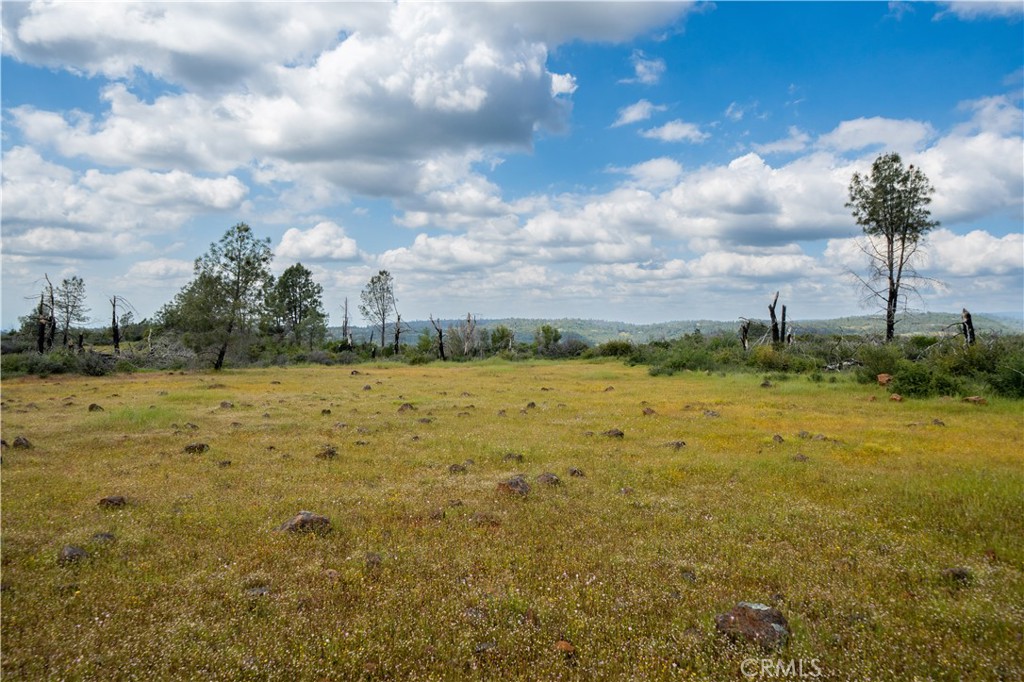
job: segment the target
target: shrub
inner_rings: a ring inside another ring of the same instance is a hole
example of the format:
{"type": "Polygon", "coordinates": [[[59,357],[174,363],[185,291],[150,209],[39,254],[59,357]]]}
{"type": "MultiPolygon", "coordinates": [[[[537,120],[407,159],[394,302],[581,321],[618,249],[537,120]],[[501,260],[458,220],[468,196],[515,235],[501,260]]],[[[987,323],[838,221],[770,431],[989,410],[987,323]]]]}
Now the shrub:
{"type": "Polygon", "coordinates": [[[894,343],[882,345],[866,345],[861,347],[856,354],[856,359],[862,364],[856,371],[857,380],[863,383],[871,383],[877,381],[877,375],[884,373],[895,376],[899,363],[903,358],[903,354],[898,346],[894,343]]]}
{"type": "Polygon", "coordinates": [[[998,395],[1011,398],[1024,398],[1024,349],[1004,358],[998,365],[990,377],[989,382],[998,395]]]}
{"type": "Polygon", "coordinates": [[[632,355],[635,349],[634,344],[626,340],[611,340],[595,347],[592,351],[594,355],[602,357],[628,357],[632,355]]]}
{"type": "Polygon", "coordinates": [[[897,364],[890,387],[892,392],[907,396],[921,397],[932,395],[934,391],[932,372],[926,365],[906,360],[900,360],[897,364]]]}

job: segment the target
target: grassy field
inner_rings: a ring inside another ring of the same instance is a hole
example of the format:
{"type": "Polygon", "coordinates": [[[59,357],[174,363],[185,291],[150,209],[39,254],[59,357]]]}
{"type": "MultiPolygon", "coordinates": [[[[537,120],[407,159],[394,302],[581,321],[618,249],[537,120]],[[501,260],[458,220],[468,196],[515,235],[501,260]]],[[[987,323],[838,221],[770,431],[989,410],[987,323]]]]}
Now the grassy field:
{"type": "Polygon", "coordinates": [[[649,377],[645,370],[608,362],[462,365],[319,367],[184,374],[9,379],[3,382],[3,438],[27,437],[32,449],[4,448],[2,462],[2,669],[4,680],[79,679],[744,679],[747,658],[803,663],[806,678],[859,680],[1019,680],[1024,678],[1024,418],[1021,403],[991,399],[985,406],[941,399],[894,402],[878,387],[778,378],[765,388],[759,375],[649,377]],[[743,600],[777,605],[794,633],[787,648],[771,654],[723,639],[714,629],[714,618],[743,600]],[[328,534],[293,534],[274,530],[302,509],[328,516],[334,529],[328,534]],[[523,472],[533,489],[524,499],[497,490],[499,481],[523,472]],[[57,561],[63,546],[78,545],[90,555],[74,563],[57,561]],[[125,495],[127,506],[107,509],[97,503],[108,495],[125,495]],[[557,473],[561,486],[536,481],[543,472],[557,473]],[[959,581],[943,573],[960,566],[970,572],[959,581]],[[193,442],[210,446],[200,454],[183,452],[193,442]],[[337,457],[317,458],[330,445],[337,457]],[[601,435],[617,427],[623,438],[601,435]]]}

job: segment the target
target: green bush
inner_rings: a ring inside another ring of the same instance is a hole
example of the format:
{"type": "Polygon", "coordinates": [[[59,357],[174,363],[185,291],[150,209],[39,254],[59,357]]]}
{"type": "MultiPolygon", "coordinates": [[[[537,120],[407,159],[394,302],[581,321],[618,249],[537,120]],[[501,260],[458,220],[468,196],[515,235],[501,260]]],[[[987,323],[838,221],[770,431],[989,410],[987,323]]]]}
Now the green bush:
{"type": "Polygon", "coordinates": [[[857,380],[863,383],[872,383],[876,381],[879,374],[885,373],[895,376],[900,361],[904,359],[902,351],[896,343],[881,345],[865,345],[858,349],[855,358],[862,364],[856,371],[857,380]]]}
{"type": "Polygon", "coordinates": [[[599,357],[629,357],[634,353],[635,349],[634,344],[626,340],[612,340],[601,344],[590,350],[592,354],[599,357]]]}
{"type": "Polygon", "coordinates": [[[1024,349],[1002,359],[989,378],[989,382],[998,395],[1011,398],[1024,398],[1024,349]]]}

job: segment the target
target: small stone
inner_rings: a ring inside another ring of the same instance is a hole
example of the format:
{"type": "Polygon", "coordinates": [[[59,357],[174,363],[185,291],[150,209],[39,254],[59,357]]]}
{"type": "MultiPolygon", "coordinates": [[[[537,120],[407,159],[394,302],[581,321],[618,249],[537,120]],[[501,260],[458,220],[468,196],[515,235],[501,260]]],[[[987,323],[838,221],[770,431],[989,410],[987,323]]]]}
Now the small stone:
{"type": "Polygon", "coordinates": [[[331,528],[329,519],[325,516],[320,515],[307,511],[300,511],[296,516],[287,521],[276,529],[280,531],[324,533],[329,532],[331,528]]]}
{"type": "Polygon", "coordinates": [[[902,395],[896,393],[892,393],[894,394],[891,394],[889,400],[893,402],[901,402],[903,399],[902,395]]]}
{"type": "Polygon", "coordinates": [[[406,402],[401,405],[398,409],[399,414],[404,412],[416,410],[415,406],[410,403],[406,402]]]}
{"type": "Polygon", "coordinates": [[[613,428],[608,430],[601,433],[601,435],[612,438],[624,438],[624,432],[617,428],[613,428]]]}
{"type": "Polygon", "coordinates": [[[125,497],[120,495],[110,495],[112,496],[107,496],[99,500],[98,505],[105,508],[113,508],[122,507],[127,504],[125,497]]]}
{"type": "Polygon", "coordinates": [[[223,409],[231,409],[235,406],[229,401],[222,401],[220,404],[220,408],[223,409]]]}
{"type": "Polygon", "coordinates": [[[332,414],[332,413],[331,409],[327,408],[321,410],[321,415],[323,416],[327,416],[332,414]]]}
{"type": "Polygon", "coordinates": [[[942,571],[942,576],[951,581],[958,586],[967,586],[973,583],[974,579],[973,573],[969,568],[963,567],[951,567],[942,571]]]}
{"type": "Polygon", "coordinates": [[[23,436],[17,436],[12,443],[12,447],[15,449],[30,449],[33,447],[29,440],[23,436]]]}
{"type": "Polygon", "coordinates": [[[556,474],[549,472],[544,472],[536,478],[537,482],[543,484],[553,486],[561,485],[561,481],[556,474]]]}
{"type": "Polygon", "coordinates": [[[503,462],[516,462],[520,463],[523,462],[524,458],[523,454],[509,452],[503,458],[503,462]]]}
{"type": "Polygon", "coordinates": [[[61,563],[74,563],[86,559],[89,555],[84,549],[71,545],[65,545],[61,550],[59,554],[58,561],[61,563]]]}
{"type": "Polygon", "coordinates": [[[367,572],[374,572],[379,570],[383,562],[383,557],[380,553],[374,552],[367,552],[364,556],[364,567],[367,572]]]}
{"type": "Polygon", "coordinates": [[[626,486],[619,489],[619,494],[621,495],[628,496],[633,494],[634,488],[626,486]]]}
{"type": "Polygon", "coordinates": [[[499,491],[521,496],[525,496],[530,492],[530,487],[523,475],[516,475],[509,479],[499,482],[497,487],[499,491]]]}
{"type": "Polygon", "coordinates": [[[280,381],[276,380],[270,382],[271,385],[280,385],[281,383],[280,381]]]}
{"type": "Polygon", "coordinates": [[[114,534],[109,532],[98,532],[92,535],[92,540],[96,542],[103,543],[107,543],[112,542],[116,539],[114,534]]]}
{"type": "Polygon", "coordinates": [[[685,442],[681,440],[677,440],[675,441],[671,441],[665,444],[665,446],[678,450],[686,446],[685,442]]]}
{"type": "Polygon", "coordinates": [[[720,413],[714,410],[704,410],[703,414],[704,414],[705,417],[711,418],[715,418],[720,417],[720,413]]]}
{"type": "Polygon", "coordinates": [[[777,434],[776,433],[773,437],[773,441],[778,444],[784,443],[784,439],[781,435],[777,434]]]}
{"type": "Polygon", "coordinates": [[[88,412],[103,412],[104,408],[98,404],[93,403],[88,406],[88,412]]]}
{"type": "Polygon", "coordinates": [[[338,582],[340,578],[340,572],[334,569],[328,568],[323,571],[323,576],[332,582],[338,582]]]}
{"type": "Polygon", "coordinates": [[[354,369],[350,372],[350,375],[355,376],[357,376],[361,374],[362,373],[358,370],[354,369]]]}
{"type": "Polygon", "coordinates": [[[536,403],[532,401],[526,405],[526,409],[535,409],[536,407],[536,403]]]}
{"type": "Polygon", "coordinates": [[[205,443],[192,443],[185,446],[184,451],[189,454],[200,454],[205,452],[209,450],[209,445],[205,443]]]}
{"type": "Polygon", "coordinates": [[[218,463],[218,467],[221,468],[226,468],[231,466],[231,460],[223,460],[219,462],[218,463]]]}
{"type": "Polygon", "coordinates": [[[444,520],[445,516],[445,510],[442,508],[437,508],[430,512],[429,519],[437,521],[444,520]]]}
{"type": "Polygon", "coordinates": [[[963,398],[963,402],[981,405],[987,405],[987,400],[980,396],[971,396],[963,398]]]}
{"type": "Polygon", "coordinates": [[[433,418],[429,417],[422,417],[424,418],[420,418],[416,421],[419,423],[425,424],[429,424],[433,422],[433,418]]]}
{"type": "Polygon", "coordinates": [[[797,462],[805,462],[809,460],[807,456],[801,453],[798,453],[792,457],[792,461],[797,462]]]}
{"type": "Polygon", "coordinates": [[[507,416],[507,413],[505,409],[502,409],[497,412],[497,416],[502,417],[507,416]]]}
{"type": "Polygon", "coordinates": [[[733,639],[743,639],[757,644],[767,650],[782,648],[788,641],[790,634],[788,622],[779,610],[760,603],[741,602],[729,612],[717,615],[715,619],[716,631],[733,639]]]}
{"type": "Polygon", "coordinates": [[[573,477],[585,477],[586,475],[583,470],[576,467],[569,467],[568,474],[573,477]]]}
{"type": "Polygon", "coordinates": [[[486,611],[477,607],[468,607],[462,611],[467,620],[477,623],[482,623],[486,621],[487,617],[486,611]]]}
{"type": "Polygon", "coordinates": [[[198,430],[199,427],[196,424],[189,422],[185,424],[185,428],[192,430],[198,430]]]}
{"type": "Polygon", "coordinates": [[[799,438],[804,439],[810,439],[812,435],[808,431],[804,430],[801,430],[797,435],[799,438]]]}
{"type": "Polygon", "coordinates": [[[681,570],[680,577],[684,580],[691,583],[696,583],[697,577],[693,569],[686,568],[681,570]]]}
{"type": "Polygon", "coordinates": [[[604,392],[610,392],[615,390],[615,388],[613,386],[609,386],[604,389],[604,392]]]}
{"type": "Polygon", "coordinates": [[[448,470],[450,474],[459,474],[467,472],[467,467],[462,464],[455,463],[449,466],[448,470]]]}
{"type": "Polygon", "coordinates": [[[936,418],[934,418],[931,423],[936,426],[946,426],[945,422],[940,419],[936,418]]]}
{"type": "Polygon", "coordinates": [[[893,376],[887,373],[879,373],[876,378],[878,385],[883,386],[887,386],[892,382],[893,376]]]}
{"type": "Polygon", "coordinates": [[[316,458],[323,459],[334,459],[338,454],[337,448],[331,445],[325,445],[315,456],[316,458]]]}
{"type": "Polygon", "coordinates": [[[656,414],[655,410],[649,407],[645,407],[642,411],[642,413],[646,416],[651,416],[656,414]]]}
{"type": "Polygon", "coordinates": [[[492,641],[479,644],[474,648],[474,654],[479,655],[484,654],[497,648],[497,643],[492,641]]]}
{"type": "Polygon", "coordinates": [[[245,594],[250,597],[256,598],[261,597],[266,597],[270,595],[270,588],[264,585],[256,586],[245,590],[245,594]]]}
{"type": "Polygon", "coordinates": [[[372,386],[368,384],[365,384],[362,390],[365,391],[370,391],[372,390],[372,386]]]}
{"type": "Polygon", "coordinates": [[[770,381],[766,379],[760,385],[761,388],[771,388],[774,386],[771,381],[770,381]]]}

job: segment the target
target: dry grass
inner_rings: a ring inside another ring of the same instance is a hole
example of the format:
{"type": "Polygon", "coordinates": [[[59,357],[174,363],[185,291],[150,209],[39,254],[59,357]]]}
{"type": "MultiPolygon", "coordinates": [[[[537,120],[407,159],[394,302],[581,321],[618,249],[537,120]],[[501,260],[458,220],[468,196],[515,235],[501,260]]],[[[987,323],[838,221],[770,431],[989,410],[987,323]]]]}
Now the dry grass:
{"type": "Polygon", "coordinates": [[[939,399],[890,403],[882,390],[846,382],[814,384],[799,378],[760,388],[761,377],[685,375],[652,379],[644,370],[608,363],[493,363],[418,367],[296,368],[202,374],[5,380],[3,387],[3,438],[28,437],[33,449],[4,449],[2,467],[2,670],[4,679],[479,679],[741,679],[741,660],[765,655],[724,641],[714,633],[713,617],[741,601],[775,602],[788,618],[795,634],[779,660],[816,660],[825,679],[1022,679],[1024,427],[1020,403],[994,401],[984,407],[939,399]],[[301,509],[326,514],[334,527],[328,535],[292,535],[273,530],[301,509]],[[499,493],[497,482],[523,472],[533,488],[524,500],[499,493]],[[69,565],[56,561],[66,543],[84,547],[91,557],[69,565]],[[949,567],[967,567],[972,577],[966,586],[942,576],[949,567]],[[104,510],[96,502],[112,494],[127,496],[128,507],[104,510]],[[563,485],[541,486],[534,477],[550,470],[563,485]],[[211,446],[202,455],[182,452],[193,441],[211,446]],[[561,638],[577,647],[573,657],[555,649],[561,638]],[[315,457],[329,444],[338,450],[333,460],[315,457]],[[626,432],[622,440],[600,435],[613,427],[626,432]],[[466,473],[449,473],[449,465],[469,461],[466,473]],[[114,534],[112,543],[92,539],[100,531],[114,534]]]}

